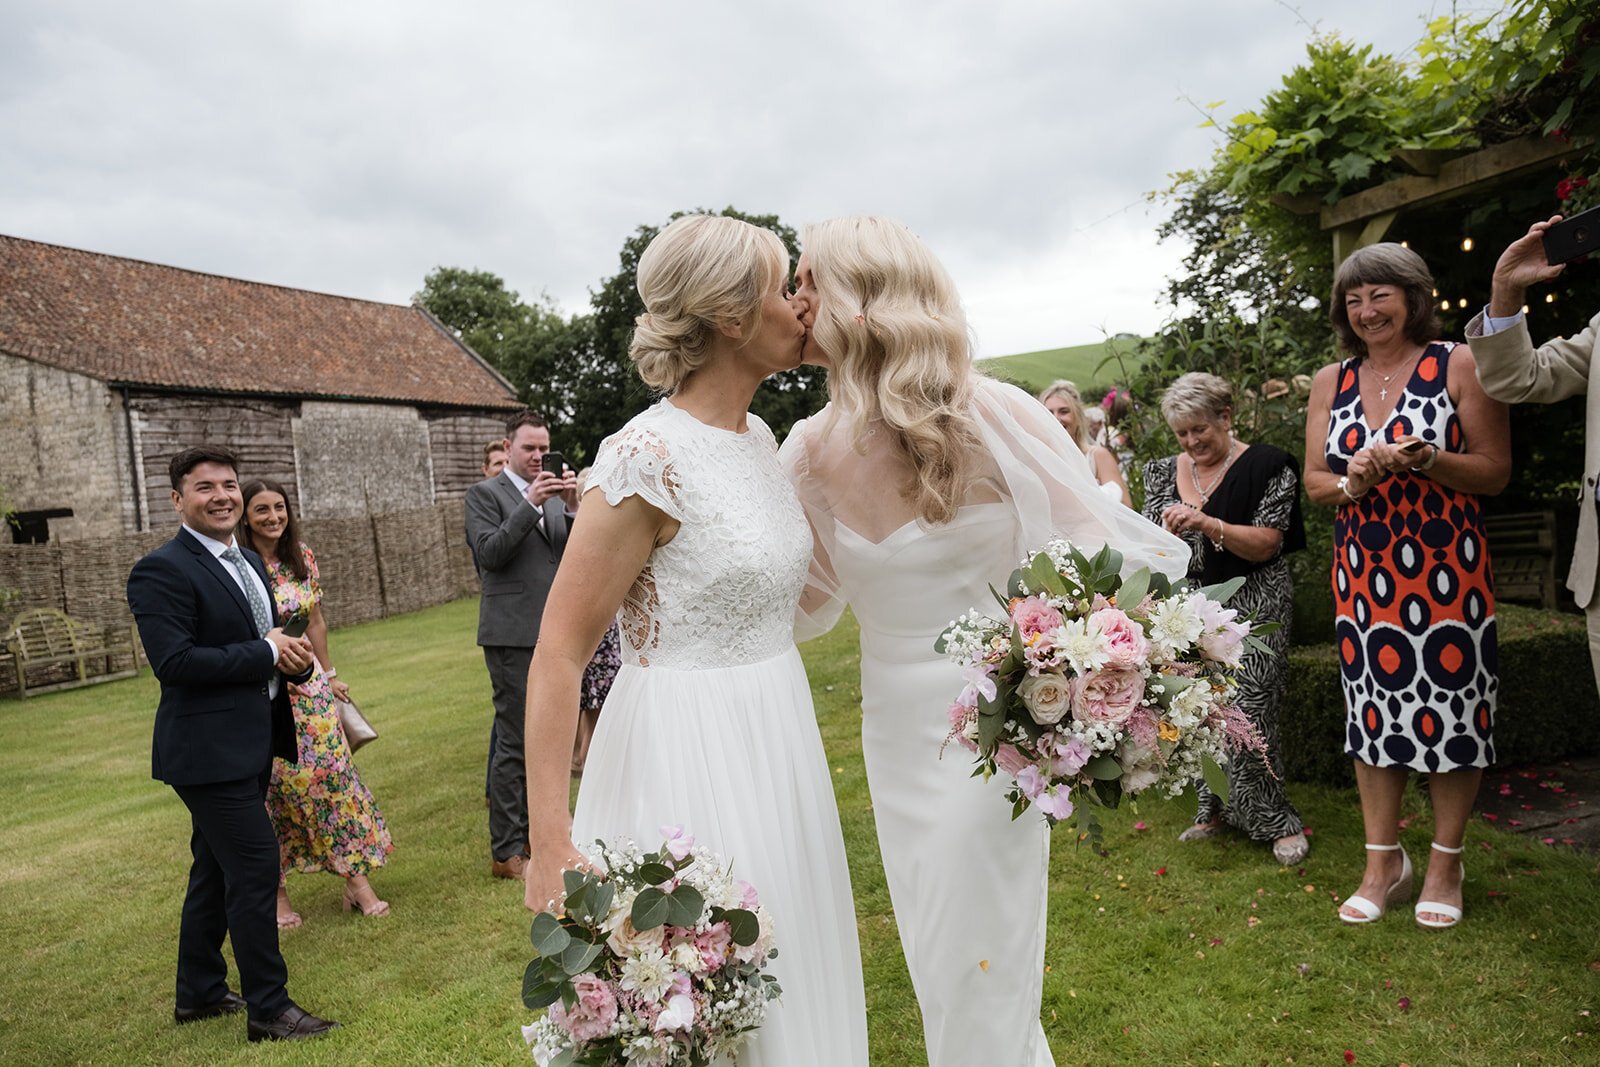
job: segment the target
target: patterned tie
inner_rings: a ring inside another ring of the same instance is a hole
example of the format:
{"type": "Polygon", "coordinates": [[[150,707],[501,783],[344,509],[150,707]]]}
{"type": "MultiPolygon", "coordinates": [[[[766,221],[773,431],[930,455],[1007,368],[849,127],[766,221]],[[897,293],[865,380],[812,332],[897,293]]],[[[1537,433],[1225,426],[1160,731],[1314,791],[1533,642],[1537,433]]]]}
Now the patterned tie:
{"type": "Polygon", "coordinates": [[[230,546],[222,553],[222,557],[230,562],[236,569],[241,579],[244,591],[259,635],[264,637],[271,628],[271,617],[267,606],[255,581],[251,580],[252,570],[237,546],[230,546]]]}

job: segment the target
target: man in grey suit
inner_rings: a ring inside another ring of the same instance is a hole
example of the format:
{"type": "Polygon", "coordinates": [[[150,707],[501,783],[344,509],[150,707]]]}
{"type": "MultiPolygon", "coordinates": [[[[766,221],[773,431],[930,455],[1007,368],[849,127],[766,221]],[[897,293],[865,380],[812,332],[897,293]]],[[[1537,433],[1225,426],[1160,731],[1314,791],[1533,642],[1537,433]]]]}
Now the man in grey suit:
{"type": "Polygon", "coordinates": [[[466,536],[482,581],[477,642],[482,648],[493,689],[496,742],[489,769],[489,825],[494,877],[521,879],[528,850],[528,813],[524,751],[524,724],[527,675],[547,595],[565,546],[568,531],[565,508],[559,494],[576,486],[573,472],[545,471],[542,458],[550,451],[550,434],[544,419],[524,410],[507,422],[508,460],[501,473],[469,488],[465,500],[466,536]]]}
{"type": "Polygon", "coordinates": [[[1600,449],[1600,374],[1591,373],[1600,358],[1600,312],[1594,315],[1585,329],[1571,338],[1556,338],[1535,350],[1523,310],[1528,286],[1554,279],[1565,267],[1548,263],[1541,235],[1562,216],[1533,224],[1527,234],[1510,245],[1501,255],[1494,270],[1489,306],[1469,322],[1465,332],[1476,360],[1481,383],[1487,395],[1508,403],[1551,403],[1581,394],[1587,396],[1582,499],[1575,549],[1566,584],[1587,616],[1590,652],[1598,686],[1600,682],[1600,596],[1596,588],[1600,567],[1600,449]]]}

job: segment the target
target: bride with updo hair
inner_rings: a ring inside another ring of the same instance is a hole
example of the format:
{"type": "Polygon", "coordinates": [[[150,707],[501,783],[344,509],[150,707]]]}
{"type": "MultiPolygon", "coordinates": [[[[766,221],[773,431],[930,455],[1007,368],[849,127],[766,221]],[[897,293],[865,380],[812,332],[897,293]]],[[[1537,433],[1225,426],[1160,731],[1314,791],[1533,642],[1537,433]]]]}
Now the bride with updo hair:
{"type": "Polygon", "coordinates": [[[638,263],[638,288],[647,310],[637,321],[630,353],[643,380],[667,395],[601,444],[545,610],[529,674],[527,717],[530,846],[525,904],[542,911],[564,896],[561,872],[590,862],[573,843],[634,841],[648,851],[660,846],[663,827],[677,826],[731,863],[734,876],[755,886],[772,921],[779,955],[771,966],[784,992],[738,1057],[748,1067],[866,1066],[865,1001],[853,900],[836,803],[803,664],[794,643],[794,620],[813,550],[804,513],[779,463],[774,435],[747,407],[763,379],[801,363],[805,334],[789,297],[787,251],[772,232],[726,216],[684,216],[671,223],[650,244],[638,263]],[[623,661],[596,727],[570,828],[567,816],[569,765],[578,715],[582,673],[614,617],[620,628],[623,661]]]}
{"type": "Polygon", "coordinates": [[[1037,1067],[1054,1063],[1040,1022],[1050,834],[1043,818],[1032,812],[1013,822],[1001,780],[976,778],[959,748],[943,752],[950,702],[964,685],[960,668],[933,650],[948,621],[992,602],[990,587],[1003,588],[1022,556],[1061,536],[1091,556],[1108,543],[1123,553],[1127,573],[1142,566],[1181,579],[1190,556],[1187,545],[1102,493],[1082,452],[1059,422],[1030,396],[975,372],[967,324],[954,283],[931,252],[904,226],[882,218],[833,219],[806,229],[794,303],[810,331],[805,360],[827,367],[830,404],[795,426],[781,453],[809,521],[814,551],[796,629],[802,640],[829,630],[848,604],[860,625],[863,748],[880,848],[898,929],[922,1015],[927,1061],[933,1067],[1037,1067]]]}

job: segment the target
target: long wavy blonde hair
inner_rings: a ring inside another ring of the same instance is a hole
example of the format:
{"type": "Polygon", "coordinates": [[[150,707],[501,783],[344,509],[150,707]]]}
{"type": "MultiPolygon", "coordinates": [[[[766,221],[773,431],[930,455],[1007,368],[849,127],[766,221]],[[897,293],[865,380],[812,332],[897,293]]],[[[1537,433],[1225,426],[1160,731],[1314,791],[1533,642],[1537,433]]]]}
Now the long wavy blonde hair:
{"type": "Polygon", "coordinates": [[[846,217],[808,226],[803,241],[819,301],[812,332],[820,348],[830,356],[829,393],[850,416],[851,443],[860,450],[870,430],[882,430],[907,461],[913,474],[901,491],[921,519],[933,525],[951,521],[964,500],[972,458],[982,446],[970,410],[973,393],[972,353],[967,325],[954,283],[937,259],[904,225],[879,217],[846,217]]]}

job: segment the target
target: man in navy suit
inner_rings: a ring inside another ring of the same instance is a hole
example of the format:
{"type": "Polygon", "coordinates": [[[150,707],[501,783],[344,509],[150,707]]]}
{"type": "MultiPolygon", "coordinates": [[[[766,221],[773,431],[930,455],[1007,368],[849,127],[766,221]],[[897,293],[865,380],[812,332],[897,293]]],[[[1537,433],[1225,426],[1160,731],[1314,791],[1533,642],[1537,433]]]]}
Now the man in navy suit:
{"type": "Polygon", "coordinates": [[[179,1024],[248,1010],[248,1040],[289,1040],[317,1036],[338,1025],[305,1012],[286,993],[287,968],[279,951],[275,913],[280,851],[263,802],[274,755],[295,762],[298,748],[286,684],[308,680],[313,662],[309,642],[277,628],[269,581],[259,555],[239,548],[233,536],[243,510],[235,457],[227,449],[205,446],[183,450],[169,462],[173,504],[183,523],[176,536],[134,564],[126,592],[148,660],[161,684],[152,745],[153,777],[170,785],[191,812],[193,861],[181,917],[174,1018],[179,1024]],[[231,935],[243,996],[228,990],[222,942],[231,935]]]}

